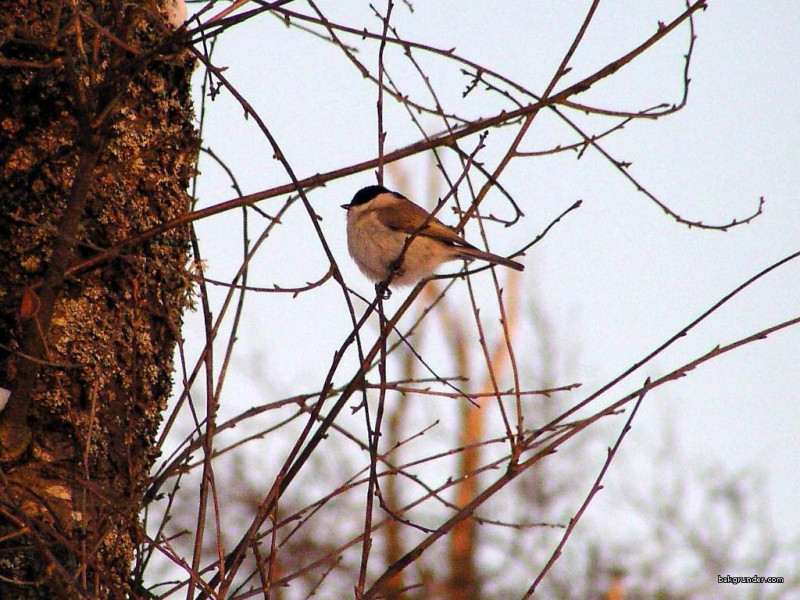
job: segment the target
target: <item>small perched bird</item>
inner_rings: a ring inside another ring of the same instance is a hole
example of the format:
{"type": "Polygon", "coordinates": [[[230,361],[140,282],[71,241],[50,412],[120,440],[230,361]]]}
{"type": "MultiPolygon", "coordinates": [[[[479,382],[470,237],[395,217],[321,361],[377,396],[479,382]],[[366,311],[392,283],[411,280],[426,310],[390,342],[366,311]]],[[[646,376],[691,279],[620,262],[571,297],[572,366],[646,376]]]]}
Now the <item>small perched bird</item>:
{"type": "Polygon", "coordinates": [[[442,262],[460,259],[478,259],[522,271],[525,267],[518,262],[480,250],[467,242],[453,229],[434,218],[425,210],[402,195],[377,184],[360,189],[349,204],[342,205],[347,211],[347,232],[349,253],[362,272],[370,279],[377,282],[385,281],[394,273],[390,283],[398,285],[410,285],[432,274],[442,262]],[[416,234],[399,263],[400,257],[407,239],[416,234]]]}

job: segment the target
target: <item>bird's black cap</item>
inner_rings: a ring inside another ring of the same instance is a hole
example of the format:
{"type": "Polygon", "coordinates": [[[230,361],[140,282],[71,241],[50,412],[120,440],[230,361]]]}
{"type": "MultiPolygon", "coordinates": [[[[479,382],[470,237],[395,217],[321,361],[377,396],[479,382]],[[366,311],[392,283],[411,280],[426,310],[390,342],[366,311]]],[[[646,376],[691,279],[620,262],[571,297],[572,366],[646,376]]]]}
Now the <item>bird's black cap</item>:
{"type": "Polygon", "coordinates": [[[349,204],[342,205],[342,208],[348,209],[352,207],[361,205],[366,203],[382,193],[392,193],[386,188],[379,185],[371,185],[363,188],[356,193],[349,204]]]}

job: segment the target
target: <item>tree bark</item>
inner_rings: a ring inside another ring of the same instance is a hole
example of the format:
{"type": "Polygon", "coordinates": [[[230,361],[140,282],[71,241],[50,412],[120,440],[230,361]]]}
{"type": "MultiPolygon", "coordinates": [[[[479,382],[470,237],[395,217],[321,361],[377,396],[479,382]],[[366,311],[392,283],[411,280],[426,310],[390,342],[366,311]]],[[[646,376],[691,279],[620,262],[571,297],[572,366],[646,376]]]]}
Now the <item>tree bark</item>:
{"type": "Polygon", "coordinates": [[[119,598],[140,596],[130,572],[135,548],[143,539],[138,517],[150,468],[156,456],[155,437],[171,388],[172,356],[191,287],[185,275],[188,231],[176,229],[143,244],[131,246],[92,270],[73,271],[82,261],[189,209],[187,189],[198,147],[189,92],[192,62],[180,49],[180,37],[168,27],[163,7],[153,2],[23,0],[0,4],[0,386],[12,392],[0,417],[0,598],[119,598]]]}

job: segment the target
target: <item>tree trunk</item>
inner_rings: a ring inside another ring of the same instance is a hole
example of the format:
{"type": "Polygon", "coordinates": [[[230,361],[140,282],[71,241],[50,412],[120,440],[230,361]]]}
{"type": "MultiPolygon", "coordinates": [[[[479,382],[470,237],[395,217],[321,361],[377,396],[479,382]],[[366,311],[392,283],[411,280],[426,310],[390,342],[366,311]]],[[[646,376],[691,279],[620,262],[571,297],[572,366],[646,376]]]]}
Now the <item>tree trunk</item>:
{"type": "Polygon", "coordinates": [[[188,210],[187,186],[197,149],[189,90],[191,61],[179,48],[157,2],[19,0],[0,4],[0,386],[12,392],[0,419],[0,598],[120,598],[140,595],[130,573],[135,546],[143,541],[138,519],[149,471],[157,452],[153,443],[171,387],[173,351],[190,288],[183,271],[187,257],[187,229],[174,229],[143,244],[128,245],[91,269],[74,268],[104,250],[188,210]]]}

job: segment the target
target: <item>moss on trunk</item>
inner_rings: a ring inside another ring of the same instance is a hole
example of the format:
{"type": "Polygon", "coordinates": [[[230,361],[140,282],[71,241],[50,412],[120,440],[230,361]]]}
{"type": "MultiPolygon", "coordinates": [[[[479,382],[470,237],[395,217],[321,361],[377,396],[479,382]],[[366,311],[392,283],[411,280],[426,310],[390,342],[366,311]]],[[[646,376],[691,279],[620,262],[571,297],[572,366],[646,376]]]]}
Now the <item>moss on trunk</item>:
{"type": "Polygon", "coordinates": [[[171,36],[162,7],[153,2],[80,1],[76,3],[24,0],[0,6],[0,385],[13,392],[0,421],[0,598],[121,597],[131,594],[130,569],[134,546],[141,541],[137,522],[144,488],[156,453],[154,441],[171,386],[173,352],[190,287],[184,273],[188,245],[187,230],[174,229],[144,244],[131,246],[92,269],[70,273],[70,269],[99,252],[189,210],[187,188],[197,150],[188,85],[193,63],[171,36]]]}

